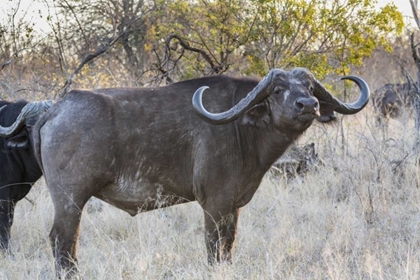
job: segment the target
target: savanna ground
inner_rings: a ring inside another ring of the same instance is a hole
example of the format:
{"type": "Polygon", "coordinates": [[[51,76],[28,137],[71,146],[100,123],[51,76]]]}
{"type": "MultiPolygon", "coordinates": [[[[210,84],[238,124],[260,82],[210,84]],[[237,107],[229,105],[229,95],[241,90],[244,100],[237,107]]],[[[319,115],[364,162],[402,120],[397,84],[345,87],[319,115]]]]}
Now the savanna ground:
{"type": "MultiPolygon", "coordinates": [[[[375,125],[370,105],[363,112],[353,116],[348,116],[334,125],[314,124],[296,144],[300,145],[315,141],[317,152],[325,164],[303,176],[289,181],[282,177],[274,178],[268,174],[250,203],[242,209],[232,265],[223,264],[212,267],[207,266],[203,228],[203,214],[197,202],[139,214],[134,218],[124,212],[104,203],[93,203],[84,208],[79,249],[79,268],[83,279],[420,279],[420,195],[418,169],[412,148],[415,134],[410,116],[406,114],[398,120],[391,120],[387,137],[375,125]]],[[[40,180],[26,198],[18,204],[12,233],[11,246],[12,255],[1,256],[0,279],[53,279],[55,274],[51,249],[48,238],[54,212],[45,181],[40,180]]]]}

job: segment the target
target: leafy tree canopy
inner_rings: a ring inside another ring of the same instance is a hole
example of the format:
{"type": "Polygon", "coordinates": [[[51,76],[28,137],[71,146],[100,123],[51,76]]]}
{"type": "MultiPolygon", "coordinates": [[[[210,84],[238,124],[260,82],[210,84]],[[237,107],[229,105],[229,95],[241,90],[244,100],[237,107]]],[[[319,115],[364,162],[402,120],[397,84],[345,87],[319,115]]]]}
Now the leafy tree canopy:
{"type": "MultiPolygon", "coordinates": [[[[303,66],[309,68],[320,77],[330,73],[348,74],[350,65],[361,65],[364,58],[371,55],[374,49],[380,46],[391,51],[390,38],[401,33],[404,25],[402,16],[393,3],[378,9],[376,7],[377,1],[371,0],[204,0],[199,1],[172,0],[159,3],[160,8],[155,14],[159,19],[153,29],[154,35],[162,41],[171,34],[175,34],[194,48],[204,51],[211,60],[212,64],[197,52],[184,52],[184,58],[178,67],[184,77],[196,76],[199,70],[205,74],[218,73],[237,68],[240,61],[241,71],[250,74],[262,75],[272,68],[303,66]]],[[[175,45],[170,49],[177,50],[175,45]]]]}

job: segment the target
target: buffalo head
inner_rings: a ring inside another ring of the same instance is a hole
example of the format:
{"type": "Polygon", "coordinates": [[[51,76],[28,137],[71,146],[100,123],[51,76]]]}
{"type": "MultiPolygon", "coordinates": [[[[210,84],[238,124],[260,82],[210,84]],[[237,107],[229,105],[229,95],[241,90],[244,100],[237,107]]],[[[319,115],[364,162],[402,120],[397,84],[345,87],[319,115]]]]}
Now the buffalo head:
{"type": "Polygon", "coordinates": [[[31,144],[32,127],[42,112],[51,106],[52,101],[34,102],[35,106],[27,106],[27,101],[12,102],[0,101],[0,248],[5,249],[9,247],[10,230],[13,222],[15,204],[25,197],[30,190],[33,183],[39,179],[42,174],[41,170],[35,157],[33,148],[31,144]],[[24,115],[28,116],[23,120],[16,122],[16,118],[20,118],[24,115]]]}
{"type": "MultiPolygon", "coordinates": [[[[34,101],[28,106],[23,107],[17,118],[17,121],[12,125],[8,127],[4,127],[0,125],[0,137],[4,137],[9,136],[16,132],[25,124],[25,120],[29,120],[32,118],[37,117],[42,113],[49,109],[54,103],[51,99],[46,101],[34,101]]],[[[0,107],[0,112],[6,108],[6,106],[0,107]]]]}
{"type": "Polygon", "coordinates": [[[351,80],[357,84],[360,89],[361,93],[357,101],[353,103],[344,103],[334,97],[307,69],[301,68],[296,68],[290,71],[286,71],[281,69],[274,69],[270,71],[258,85],[234,106],[227,111],[220,113],[210,113],[204,107],[202,100],[203,93],[207,86],[200,87],[195,93],[193,97],[193,105],[197,114],[206,121],[215,124],[222,124],[230,122],[242,116],[242,122],[255,124],[260,126],[264,126],[271,122],[278,128],[297,130],[304,130],[316,119],[321,122],[328,122],[335,119],[334,111],[343,114],[355,114],[364,108],[368,102],[370,94],[368,86],[361,78],[354,76],[347,76],[340,78],[351,80]]]}
{"type": "Polygon", "coordinates": [[[377,121],[380,125],[384,121],[389,118],[396,118],[400,115],[403,108],[409,108],[412,102],[413,96],[411,93],[414,89],[414,87],[408,83],[401,84],[387,84],[379,88],[374,92],[373,105],[377,114],[377,121]]]}

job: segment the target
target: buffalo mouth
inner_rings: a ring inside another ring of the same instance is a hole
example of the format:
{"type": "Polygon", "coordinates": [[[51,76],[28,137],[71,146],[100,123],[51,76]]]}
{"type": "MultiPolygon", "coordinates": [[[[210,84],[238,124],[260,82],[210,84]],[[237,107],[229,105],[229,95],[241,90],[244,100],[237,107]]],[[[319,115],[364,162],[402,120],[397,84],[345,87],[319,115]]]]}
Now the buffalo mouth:
{"type": "Polygon", "coordinates": [[[319,111],[315,111],[317,112],[309,113],[304,113],[300,114],[296,117],[297,121],[301,122],[302,123],[307,123],[312,121],[320,117],[320,115],[319,111]]]}
{"type": "Polygon", "coordinates": [[[333,121],[335,121],[337,118],[335,114],[332,114],[328,115],[321,115],[321,116],[317,118],[317,121],[322,122],[320,123],[325,123],[333,121]]]}

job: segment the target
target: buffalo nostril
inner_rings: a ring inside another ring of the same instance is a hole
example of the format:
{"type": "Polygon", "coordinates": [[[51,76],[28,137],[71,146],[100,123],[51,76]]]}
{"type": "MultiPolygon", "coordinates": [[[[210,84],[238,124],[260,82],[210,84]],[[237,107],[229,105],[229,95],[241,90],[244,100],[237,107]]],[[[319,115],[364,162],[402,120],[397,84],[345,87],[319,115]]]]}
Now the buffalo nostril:
{"type": "Polygon", "coordinates": [[[314,98],[298,98],[294,103],[295,108],[303,113],[313,113],[319,110],[319,101],[314,98]]]}
{"type": "Polygon", "coordinates": [[[319,103],[320,102],[316,101],[314,107],[314,111],[318,111],[320,107],[319,103]]]}
{"type": "Polygon", "coordinates": [[[302,110],[305,106],[302,102],[298,101],[295,102],[295,107],[300,110],[302,110]]]}

